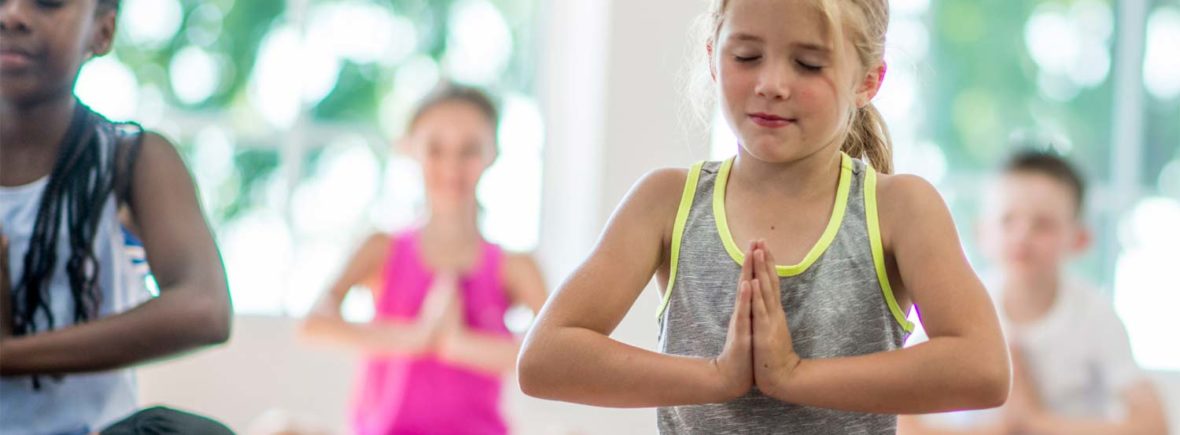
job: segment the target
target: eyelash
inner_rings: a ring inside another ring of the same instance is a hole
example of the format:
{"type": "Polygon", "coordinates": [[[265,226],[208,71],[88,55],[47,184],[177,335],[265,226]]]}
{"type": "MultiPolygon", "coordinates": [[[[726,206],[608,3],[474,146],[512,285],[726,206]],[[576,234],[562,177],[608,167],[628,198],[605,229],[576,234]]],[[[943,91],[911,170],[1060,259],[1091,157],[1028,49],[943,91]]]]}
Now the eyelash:
{"type": "Polygon", "coordinates": [[[796,60],[796,64],[805,71],[815,73],[822,71],[823,67],[821,66],[807,64],[796,60]]]}
{"type": "MultiPolygon", "coordinates": [[[[817,73],[823,70],[823,66],[811,65],[800,61],[796,61],[796,65],[806,72],[813,73],[817,73]]],[[[739,56],[734,56],[734,60],[740,63],[752,63],[761,59],[761,56],[751,56],[747,57],[739,56]]]]}

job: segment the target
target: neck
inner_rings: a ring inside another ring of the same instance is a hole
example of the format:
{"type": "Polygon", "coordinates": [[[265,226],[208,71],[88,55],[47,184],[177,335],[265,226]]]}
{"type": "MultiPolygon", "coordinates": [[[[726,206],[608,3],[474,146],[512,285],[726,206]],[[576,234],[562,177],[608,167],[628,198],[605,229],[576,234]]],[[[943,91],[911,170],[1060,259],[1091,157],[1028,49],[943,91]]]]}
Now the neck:
{"type": "Polygon", "coordinates": [[[0,101],[0,153],[5,158],[0,160],[0,174],[7,174],[1,178],[5,185],[23,183],[44,175],[51,169],[59,148],[73,118],[76,102],[72,95],[67,98],[57,98],[31,104],[22,104],[0,101]]]}
{"type": "Polygon", "coordinates": [[[0,149],[7,151],[17,151],[28,148],[42,149],[49,145],[56,146],[68,128],[73,117],[76,101],[72,95],[61,98],[56,98],[29,104],[0,102],[0,115],[4,120],[0,125],[0,149]]]}
{"type": "Polygon", "coordinates": [[[471,207],[455,210],[442,211],[438,210],[432,210],[431,215],[422,229],[423,237],[436,242],[446,243],[450,242],[455,243],[472,242],[482,238],[478,228],[477,207],[473,203],[471,207]]]}
{"type": "Polygon", "coordinates": [[[835,145],[829,145],[797,160],[779,163],[762,161],[747,153],[745,149],[740,147],[730,174],[730,182],[749,190],[781,196],[798,198],[829,197],[836,188],[842,155],[835,149],[835,145]]]}
{"type": "Polygon", "coordinates": [[[1018,322],[1038,319],[1048,312],[1056,300],[1059,292],[1060,279],[1056,273],[1047,274],[1038,276],[1020,277],[1005,277],[1002,286],[1002,297],[1004,308],[1011,319],[1018,322]]]}

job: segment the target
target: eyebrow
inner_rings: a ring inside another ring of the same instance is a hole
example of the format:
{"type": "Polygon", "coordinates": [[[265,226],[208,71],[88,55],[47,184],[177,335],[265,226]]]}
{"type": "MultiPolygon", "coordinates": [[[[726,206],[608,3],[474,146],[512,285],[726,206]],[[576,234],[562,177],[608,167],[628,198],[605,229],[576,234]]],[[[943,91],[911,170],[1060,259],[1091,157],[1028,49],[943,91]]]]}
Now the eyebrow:
{"type": "Polygon", "coordinates": [[[727,39],[739,41],[762,42],[765,40],[762,37],[747,33],[734,33],[729,36],[729,38],[727,39]]]}
{"type": "MultiPolygon", "coordinates": [[[[826,54],[832,52],[831,48],[821,43],[809,42],[796,42],[791,44],[792,48],[800,49],[810,51],[820,52],[826,54]]],[[[765,42],[765,39],[759,36],[753,34],[738,32],[731,34],[728,38],[729,40],[743,42],[765,42]]]]}
{"type": "Polygon", "coordinates": [[[819,52],[825,54],[831,53],[832,50],[827,46],[821,44],[804,42],[790,44],[793,47],[808,51],[812,51],[819,52]]]}

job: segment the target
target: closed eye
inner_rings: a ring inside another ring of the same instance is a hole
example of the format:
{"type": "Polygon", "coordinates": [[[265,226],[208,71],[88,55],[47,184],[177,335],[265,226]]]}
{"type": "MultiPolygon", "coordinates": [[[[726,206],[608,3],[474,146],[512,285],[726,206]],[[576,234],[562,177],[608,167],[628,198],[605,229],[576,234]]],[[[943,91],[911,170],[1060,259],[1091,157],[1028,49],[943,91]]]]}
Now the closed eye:
{"type": "Polygon", "coordinates": [[[810,72],[820,72],[824,67],[820,65],[815,65],[800,61],[796,61],[797,65],[805,71],[810,72]]]}

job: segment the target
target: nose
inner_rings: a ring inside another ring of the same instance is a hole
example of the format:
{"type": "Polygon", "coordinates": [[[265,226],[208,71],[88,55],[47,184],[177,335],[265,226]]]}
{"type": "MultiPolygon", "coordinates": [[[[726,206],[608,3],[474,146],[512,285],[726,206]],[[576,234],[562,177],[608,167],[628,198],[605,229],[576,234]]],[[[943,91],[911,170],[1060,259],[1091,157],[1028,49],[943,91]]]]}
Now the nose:
{"type": "Polygon", "coordinates": [[[768,62],[759,72],[758,80],[755,91],[761,97],[774,100],[787,100],[790,96],[790,83],[792,79],[792,72],[788,66],[783,65],[783,62],[768,62]]]}
{"type": "Polygon", "coordinates": [[[29,30],[28,17],[28,1],[20,0],[9,0],[0,2],[0,33],[7,34],[14,32],[26,32],[29,30]]]}
{"type": "Polygon", "coordinates": [[[1019,243],[1023,243],[1028,240],[1032,234],[1033,228],[1032,223],[1022,220],[1013,224],[1010,230],[1010,235],[1015,242],[1019,243]]]}

